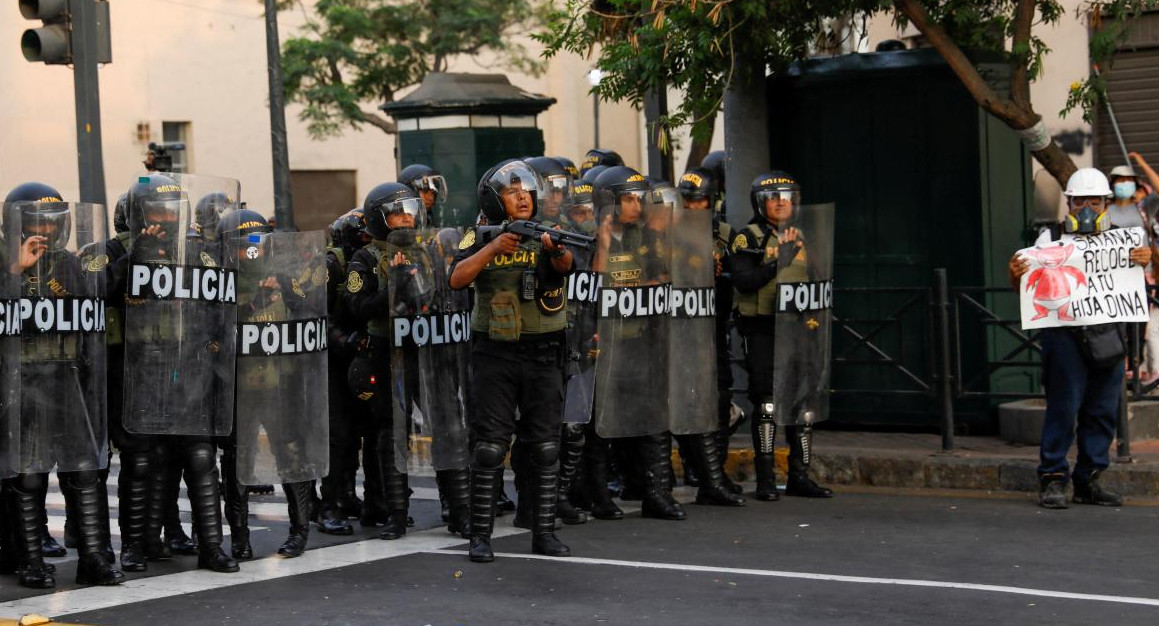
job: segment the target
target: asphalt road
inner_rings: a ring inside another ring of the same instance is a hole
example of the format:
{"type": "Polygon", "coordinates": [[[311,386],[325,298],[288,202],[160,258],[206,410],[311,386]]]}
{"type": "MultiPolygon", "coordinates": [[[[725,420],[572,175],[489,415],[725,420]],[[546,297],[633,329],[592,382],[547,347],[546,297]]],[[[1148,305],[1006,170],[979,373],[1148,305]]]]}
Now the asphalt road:
{"type": "MultiPolygon", "coordinates": [[[[466,559],[464,542],[437,528],[437,501],[416,501],[416,530],[401,541],[380,541],[368,529],[343,540],[311,534],[311,551],[298,560],[268,558],[244,565],[241,574],[225,575],[196,571],[191,556],[165,565],[117,589],[76,589],[63,584],[57,592],[38,596],[0,579],[0,617],[32,606],[64,621],[94,624],[212,624],[252,622],[280,624],[618,624],[634,623],[728,624],[1024,624],[1159,624],[1159,566],[1155,541],[1159,508],[1139,505],[1113,509],[1086,506],[1047,512],[1026,499],[844,493],[829,501],[790,499],[732,510],[688,505],[689,519],[682,522],[647,521],[634,514],[618,522],[592,522],[559,531],[576,556],[571,559],[531,558],[529,535],[502,523],[495,543],[499,557],[494,564],[472,564],[466,559]]],[[[285,522],[269,516],[251,522],[270,529],[255,533],[258,556],[271,554],[285,535],[285,522]]],[[[71,580],[70,562],[60,562],[62,583],[71,580]]],[[[417,479],[419,487],[434,487],[431,479],[417,479]]]]}

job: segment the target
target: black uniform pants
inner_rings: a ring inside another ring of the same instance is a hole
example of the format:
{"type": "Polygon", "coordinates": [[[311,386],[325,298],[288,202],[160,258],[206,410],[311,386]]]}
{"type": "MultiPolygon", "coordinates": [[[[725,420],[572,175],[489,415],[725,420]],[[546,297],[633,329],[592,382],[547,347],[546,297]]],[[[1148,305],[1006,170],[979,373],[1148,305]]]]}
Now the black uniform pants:
{"type": "Polygon", "coordinates": [[[526,443],[558,440],[562,421],[565,340],[563,331],[514,342],[498,342],[476,335],[472,352],[472,370],[471,393],[474,409],[470,417],[471,442],[487,441],[509,445],[513,434],[526,443]],[[516,409],[520,418],[516,421],[516,409]]]}

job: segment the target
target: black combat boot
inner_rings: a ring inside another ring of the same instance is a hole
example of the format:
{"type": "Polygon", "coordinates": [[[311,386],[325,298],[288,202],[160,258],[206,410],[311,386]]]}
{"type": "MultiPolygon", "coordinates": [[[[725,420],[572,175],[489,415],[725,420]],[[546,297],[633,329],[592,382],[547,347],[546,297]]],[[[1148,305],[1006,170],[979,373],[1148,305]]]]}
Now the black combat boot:
{"type": "Polygon", "coordinates": [[[221,522],[221,500],[214,448],[212,444],[204,442],[181,442],[186,449],[181,451],[186,455],[185,475],[186,485],[191,505],[194,528],[199,541],[198,567],[221,573],[230,573],[239,571],[238,563],[224,553],[221,547],[223,540],[221,522]]]}
{"type": "Polygon", "coordinates": [[[498,476],[496,484],[495,497],[496,502],[495,505],[496,515],[501,516],[516,511],[516,503],[512,501],[506,493],[505,484],[505,468],[501,466],[498,470],[498,476]]]}
{"type": "Polygon", "coordinates": [[[37,589],[48,589],[55,588],[55,579],[44,562],[42,529],[44,524],[41,491],[41,484],[47,482],[47,474],[21,474],[11,480],[9,487],[16,514],[13,524],[15,528],[15,546],[17,551],[19,584],[26,587],[37,589]]]}
{"type": "Polygon", "coordinates": [[[15,523],[17,516],[12,504],[14,496],[11,491],[8,480],[3,478],[0,482],[0,575],[11,575],[16,573],[19,561],[15,539],[16,532],[15,523]]]}
{"type": "Polygon", "coordinates": [[[375,527],[386,523],[389,514],[385,500],[385,490],[381,473],[381,463],[379,459],[377,436],[372,433],[364,439],[363,453],[364,487],[364,497],[359,522],[362,527],[375,527]]]}
{"type": "Polygon", "coordinates": [[[721,473],[724,488],[730,493],[739,494],[743,494],[743,487],[733,481],[726,471],[726,466],[729,454],[730,434],[726,423],[725,427],[717,431],[716,436],[718,466],[721,473]]]}
{"type": "Polygon", "coordinates": [[[77,534],[79,558],[76,579],[77,585],[118,585],[124,581],[124,575],[109,564],[102,553],[104,540],[100,518],[101,510],[99,500],[102,495],[98,485],[99,476],[96,470],[81,472],[66,472],[58,473],[62,493],[66,502],[66,508],[73,512],[77,534]]]}
{"type": "Polygon", "coordinates": [[[151,475],[149,477],[147,503],[145,545],[145,554],[148,561],[168,561],[172,559],[172,554],[167,543],[163,539],[164,520],[167,494],[166,485],[173,472],[181,472],[180,468],[173,468],[170,457],[181,452],[166,441],[158,441],[150,462],[151,475]]]}
{"type": "Polygon", "coordinates": [[[121,536],[121,569],[126,572],[147,572],[146,538],[149,509],[149,492],[151,481],[151,453],[147,451],[121,452],[121,465],[118,481],[119,510],[118,519],[121,536]]]}
{"type": "Polygon", "coordinates": [[[555,557],[566,557],[571,556],[570,548],[555,536],[556,505],[559,467],[559,443],[556,439],[542,442],[534,442],[526,445],[524,451],[528,457],[524,466],[531,474],[528,478],[529,494],[534,496],[532,553],[555,557]]]}
{"type": "Polygon", "coordinates": [[[348,469],[343,472],[343,492],[340,496],[338,504],[340,512],[346,519],[359,519],[361,515],[363,500],[359,498],[356,493],[356,482],[358,459],[358,452],[356,448],[353,455],[354,459],[353,469],[348,469]]]}
{"type": "Polygon", "coordinates": [[[534,525],[534,519],[533,486],[535,481],[530,477],[531,471],[531,465],[526,457],[528,453],[525,445],[517,439],[511,449],[511,464],[514,475],[514,483],[516,494],[516,500],[515,515],[512,523],[515,527],[531,530],[534,525]]]}
{"type": "Polygon", "coordinates": [[[286,483],[282,485],[287,502],[290,522],[290,529],[288,538],[276,552],[280,555],[287,558],[293,558],[301,555],[307,547],[309,528],[313,503],[314,489],[312,480],[294,483],[286,483]]]}
{"type": "Polygon", "coordinates": [[[380,432],[379,445],[380,472],[384,490],[383,496],[388,515],[379,537],[385,540],[396,540],[405,536],[408,525],[409,493],[408,475],[400,469],[401,461],[396,453],[391,429],[384,429],[380,432]]]}
{"type": "Polygon", "coordinates": [[[168,469],[164,486],[163,512],[164,516],[164,542],[172,554],[187,555],[196,555],[198,551],[197,542],[186,534],[181,524],[179,507],[180,487],[182,472],[179,458],[173,458],[168,469]]]}
{"type": "Polygon", "coordinates": [[[587,523],[587,515],[572,504],[570,498],[570,493],[582,459],[584,444],[584,435],[582,425],[574,424],[568,424],[563,427],[561,439],[560,469],[558,483],[558,494],[556,504],[556,512],[563,524],[572,525],[587,523]]]}
{"type": "MultiPolygon", "coordinates": [[[[348,496],[346,489],[347,472],[332,465],[330,474],[321,479],[321,499],[315,502],[312,519],[318,526],[319,531],[324,534],[339,535],[353,535],[353,529],[347,521],[343,508],[343,502],[348,496]]],[[[332,464],[335,454],[331,452],[332,464]]],[[[362,509],[359,505],[359,514],[362,509]]]]}
{"type": "Polygon", "coordinates": [[[448,507],[448,532],[470,539],[471,528],[470,469],[464,468],[451,470],[442,470],[438,472],[442,477],[440,490],[445,497],[448,507]]]}
{"type": "Polygon", "coordinates": [[[763,415],[757,406],[751,424],[754,447],[754,461],[757,484],[755,494],[756,499],[762,501],[777,501],[780,497],[776,484],[775,449],[777,426],[770,415],[763,415]]]}
{"type": "Polygon", "coordinates": [[[644,467],[644,481],[645,491],[642,503],[641,516],[646,517],[677,521],[686,519],[686,514],[682,507],[671,495],[671,438],[668,432],[638,438],[641,459],[644,467]]]}
{"type": "Polygon", "coordinates": [[[248,560],[254,557],[250,539],[248,520],[248,489],[238,481],[236,464],[237,460],[236,449],[228,444],[223,451],[221,472],[223,477],[222,483],[225,518],[231,530],[231,556],[238,560],[248,560]]]}
{"type": "Polygon", "coordinates": [[[609,455],[608,442],[594,435],[594,430],[589,430],[588,435],[588,441],[584,448],[584,458],[586,490],[591,506],[590,510],[592,517],[602,520],[618,520],[623,519],[623,512],[613,501],[608,489],[609,465],[609,455]]]}
{"type": "Polygon", "coordinates": [[[790,496],[813,498],[830,498],[834,496],[831,489],[819,485],[808,476],[808,469],[811,459],[812,428],[808,426],[786,427],[790,445],[789,470],[786,484],[785,495],[790,496]]]}
{"type": "Polygon", "coordinates": [[[699,489],[695,500],[696,504],[739,507],[745,505],[744,498],[729,491],[725,488],[720,464],[717,455],[716,433],[705,433],[681,436],[682,448],[686,450],[685,459],[691,463],[692,473],[699,475],[699,489]]]}
{"type": "Polygon", "coordinates": [[[469,557],[472,562],[486,563],[494,561],[494,555],[490,544],[495,515],[494,502],[496,487],[500,474],[499,468],[484,469],[471,467],[471,513],[472,525],[469,549],[469,557]]]}
{"type": "Polygon", "coordinates": [[[97,500],[100,510],[98,519],[101,521],[101,537],[102,545],[100,553],[105,560],[109,565],[115,565],[116,561],[116,555],[112,547],[111,540],[111,535],[109,507],[109,499],[107,486],[108,474],[108,469],[100,470],[100,478],[97,487],[99,492],[97,500]]]}
{"type": "Polygon", "coordinates": [[[1120,495],[1105,489],[1101,486],[1100,477],[1103,471],[1097,470],[1092,472],[1087,482],[1081,482],[1076,478],[1072,478],[1073,488],[1072,501],[1077,504],[1088,504],[1104,506],[1122,506],[1124,500],[1120,495]]]}
{"type": "MultiPolygon", "coordinates": [[[[687,449],[690,441],[684,436],[673,436],[676,440],[678,456],[680,457],[682,470],[682,480],[685,487],[700,487],[702,483],[694,465],[699,461],[695,460],[696,451],[687,449]]],[[[675,476],[673,476],[673,482],[675,485],[675,476]]]]}

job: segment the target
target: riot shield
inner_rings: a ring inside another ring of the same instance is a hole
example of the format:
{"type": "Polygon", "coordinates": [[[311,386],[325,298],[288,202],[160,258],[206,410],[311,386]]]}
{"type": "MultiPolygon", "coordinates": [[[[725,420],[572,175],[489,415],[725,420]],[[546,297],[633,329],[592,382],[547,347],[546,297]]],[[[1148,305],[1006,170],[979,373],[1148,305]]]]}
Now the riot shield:
{"type": "Polygon", "coordinates": [[[592,270],[591,263],[594,252],[577,249],[572,249],[575,271],[567,277],[568,321],[566,332],[568,355],[565,374],[566,378],[565,399],[563,415],[565,423],[587,423],[591,420],[595,389],[597,351],[596,346],[597,313],[600,290],[600,274],[592,270]]]}
{"type": "Polygon", "coordinates": [[[137,434],[220,436],[229,435],[233,426],[237,291],[237,255],[227,253],[221,242],[206,236],[199,227],[194,204],[209,196],[221,198],[230,211],[238,208],[239,182],[233,179],[177,174],[164,174],[170,181],[139,194],[130,193],[131,247],[125,285],[125,364],[123,420],[126,430],[137,434]]]}
{"type": "Polygon", "coordinates": [[[107,257],[101,256],[82,262],[77,253],[83,246],[107,240],[106,212],[104,206],[55,202],[8,203],[3,210],[7,266],[20,266],[20,276],[7,275],[4,279],[15,281],[14,292],[19,294],[19,304],[4,317],[20,326],[16,356],[19,381],[15,395],[19,452],[15,469],[20,473],[96,470],[108,466],[106,383],[105,310],[107,257]]]}
{"type": "Polygon", "coordinates": [[[801,206],[793,224],[800,232],[802,245],[796,248],[796,254],[778,254],[773,385],[774,416],[779,425],[808,425],[828,418],[831,328],[833,244],[835,208],[833,204],[801,206]]]}
{"type": "Polygon", "coordinates": [[[327,274],[325,262],[325,234],[321,231],[303,232],[276,232],[250,236],[242,242],[228,241],[222,243],[238,255],[238,301],[236,399],[237,476],[240,483],[249,485],[303,482],[320,478],[328,474],[329,452],[329,432],[327,374],[327,274]]]}
{"type": "MultiPolygon", "coordinates": [[[[20,373],[19,362],[21,322],[19,312],[19,282],[6,276],[0,282],[0,479],[8,478],[16,475],[19,456],[19,409],[20,373]]],[[[6,256],[7,240],[0,248],[6,256]]],[[[3,263],[7,264],[7,255],[3,263]]]]}
{"type": "MultiPolygon", "coordinates": [[[[668,364],[669,310],[670,212],[666,207],[649,205],[642,209],[618,204],[601,208],[597,218],[602,228],[610,229],[609,236],[600,235],[595,264],[602,281],[598,300],[596,380],[593,417],[597,434],[606,438],[622,438],[661,433],[668,429],[668,364]]],[[[630,192],[624,196],[639,194],[631,204],[643,208],[650,192],[630,192]]]]}
{"type": "Polygon", "coordinates": [[[672,289],[670,301],[671,319],[669,323],[669,421],[671,433],[677,435],[713,432],[717,426],[717,382],[715,336],[716,325],[712,215],[710,210],[685,210],[676,189],[653,192],[654,200],[671,206],[673,215],[671,231],[672,250],[671,275],[672,289]]]}
{"type": "Polygon", "coordinates": [[[467,290],[451,290],[448,279],[450,266],[462,235],[456,228],[399,230],[391,233],[386,251],[388,284],[392,317],[392,384],[396,436],[406,425],[409,454],[397,457],[402,471],[414,473],[428,469],[441,470],[466,468],[469,462],[466,417],[470,329],[470,314],[467,290]],[[430,455],[419,454],[429,444],[430,455]]]}

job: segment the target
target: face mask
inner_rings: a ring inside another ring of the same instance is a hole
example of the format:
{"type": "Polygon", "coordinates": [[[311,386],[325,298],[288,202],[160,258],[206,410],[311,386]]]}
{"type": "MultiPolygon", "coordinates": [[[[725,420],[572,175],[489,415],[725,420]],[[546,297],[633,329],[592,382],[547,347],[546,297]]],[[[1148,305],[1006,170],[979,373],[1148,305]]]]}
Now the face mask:
{"type": "Polygon", "coordinates": [[[1063,224],[1063,228],[1065,233],[1092,234],[1104,231],[1108,226],[1108,221],[1105,214],[1102,215],[1097,211],[1088,206],[1081,209],[1076,213],[1073,213],[1067,216],[1063,224]]]}
{"type": "Polygon", "coordinates": [[[1128,199],[1132,197],[1136,190],[1136,183],[1127,181],[1129,182],[1120,182],[1114,184],[1114,194],[1117,199],[1128,199]]]}

